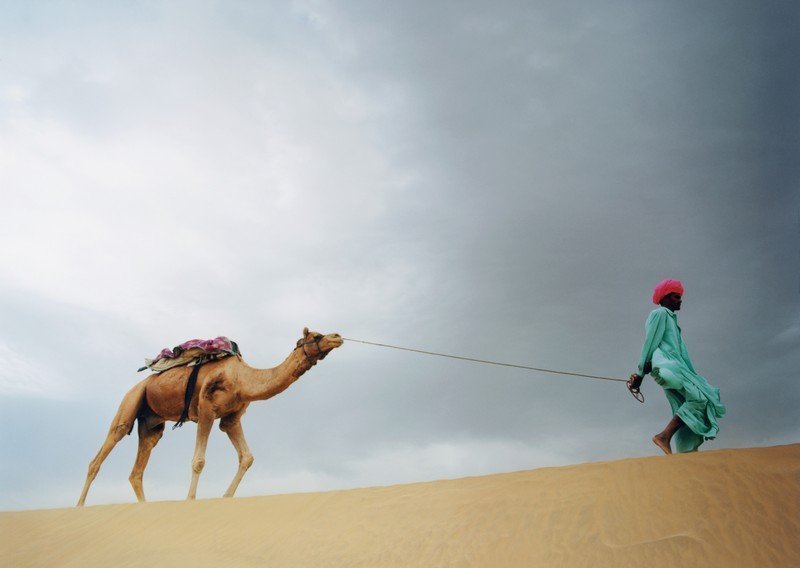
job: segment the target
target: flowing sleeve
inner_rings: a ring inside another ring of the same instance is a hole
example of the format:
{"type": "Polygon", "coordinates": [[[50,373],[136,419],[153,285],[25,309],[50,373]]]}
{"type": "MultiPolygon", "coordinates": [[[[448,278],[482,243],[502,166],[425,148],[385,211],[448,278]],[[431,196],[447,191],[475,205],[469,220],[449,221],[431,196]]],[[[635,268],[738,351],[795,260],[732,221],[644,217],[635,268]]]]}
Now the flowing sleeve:
{"type": "Polygon", "coordinates": [[[661,342],[665,332],[667,315],[665,310],[661,309],[655,309],[648,317],[645,328],[645,338],[640,357],[638,366],[639,374],[644,374],[644,367],[646,363],[651,362],[652,357],[655,350],[661,342]]]}

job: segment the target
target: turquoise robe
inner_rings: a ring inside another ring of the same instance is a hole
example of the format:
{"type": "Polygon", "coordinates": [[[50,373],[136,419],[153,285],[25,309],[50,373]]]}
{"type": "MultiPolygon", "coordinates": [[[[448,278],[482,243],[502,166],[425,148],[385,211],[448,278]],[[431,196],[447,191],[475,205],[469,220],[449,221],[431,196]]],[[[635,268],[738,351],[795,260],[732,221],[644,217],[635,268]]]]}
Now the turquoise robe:
{"type": "Polygon", "coordinates": [[[681,336],[676,314],[667,308],[661,306],[652,311],[647,319],[645,338],[639,362],[639,374],[643,375],[645,363],[652,363],[651,375],[664,390],[673,414],[679,416],[685,424],[677,432],[674,438],[677,452],[693,452],[707,439],[713,439],[718,433],[717,419],[725,415],[726,410],[720,399],[719,390],[711,385],[695,371],[681,336]]]}

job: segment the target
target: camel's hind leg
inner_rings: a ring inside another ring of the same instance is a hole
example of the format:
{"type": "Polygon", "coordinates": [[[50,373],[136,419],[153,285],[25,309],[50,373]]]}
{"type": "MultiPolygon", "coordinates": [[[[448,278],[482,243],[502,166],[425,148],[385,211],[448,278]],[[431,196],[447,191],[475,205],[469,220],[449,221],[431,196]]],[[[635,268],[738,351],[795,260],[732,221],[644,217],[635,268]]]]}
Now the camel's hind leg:
{"type": "Polygon", "coordinates": [[[79,507],[84,505],[90,486],[96,477],[103,462],[115,446],[129,431],[129,426],[125,424],[120,424],[109,432],[101,448],[96,456],[89,464],[87,476],[84,487],[77,505],[79,507]]]}
{"type": "Polygon", "coordinates": [[[96,477],[103,462],[118,442],[131,431],[139,409],[144,399],[146,386],[148,379],[145,379],[132,388],[125,396],[112,422],[105,440],[101,448],[94,459],[90,462],[84,487],[78,502],[76,506],[83,506],[85,502],[90,486],[96,477]]]}
{"type": "Polygon", "coordinates": [[[147,427],[145,420],[141,419],[138,422],[138,431],[139,441],[137,454],[135,463],[129,479],[137,498],[140,503],[145,501],[142,481],[143,477],[143,473],[147,465],[151,452],[163,435],[165,425],[162,423],[151,429],[147,427]]]}

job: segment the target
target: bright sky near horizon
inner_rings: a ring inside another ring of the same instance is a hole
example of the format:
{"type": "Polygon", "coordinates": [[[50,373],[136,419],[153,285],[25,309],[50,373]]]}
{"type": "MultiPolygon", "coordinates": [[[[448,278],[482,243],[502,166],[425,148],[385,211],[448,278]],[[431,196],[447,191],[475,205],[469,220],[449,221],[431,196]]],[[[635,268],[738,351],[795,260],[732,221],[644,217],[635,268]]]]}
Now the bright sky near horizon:
{"type": "MultiPolygon", "coordinates": [[[[626,378],[637,362],[653,284],[666,277],[681,278],[687,290],[679,318],[695,367],[720,390],[728,410],[719,437],[701,449],[772,445],[798,441],[800,342],[800,83],[796,71],[800,9],[794,2],[399,2],[40,2],[0,1],[0,510],[71,506],[77,499],[90,461],[143,359],[185,340],[225,335],[237,341],[251,366],[272,367],[289,353],[304,326],[353,338],[520,364],[626,378]]],[[[646,405],[635,403],[622,385],[497,368],[348,343],[274,400],[252,404],[242,424],[255,460],[237,496],[408,482],[656,454],[650,438],[670,417],[661,388],[645,381],[646,405]]],[[[166,432],[144,476],[148,499],[182,499],[188,490],[195,427],[166,432]]],[[[92,487],[87,504],[134,501],[127,479],[136,449],[135,435],[117,445],[92,487]]],[[[236,455],[224,434],[214,429],[198,497],[220,497],[236,471],[236,455]]]]}

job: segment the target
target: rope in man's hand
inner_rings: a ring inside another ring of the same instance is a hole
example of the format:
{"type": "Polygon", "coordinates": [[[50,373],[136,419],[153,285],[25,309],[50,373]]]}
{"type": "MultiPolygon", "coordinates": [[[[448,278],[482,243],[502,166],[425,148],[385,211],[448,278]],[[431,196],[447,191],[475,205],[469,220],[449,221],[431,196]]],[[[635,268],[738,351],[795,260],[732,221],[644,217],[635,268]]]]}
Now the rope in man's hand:
{"type": "Polygon", "coordinates": [[[631,375],[626,384],[629,391],[633,397],[641,403],[644,403],[644,396],[642,392],[641,394],[640,388],[643,377],[635,373],[631,375]]]}

